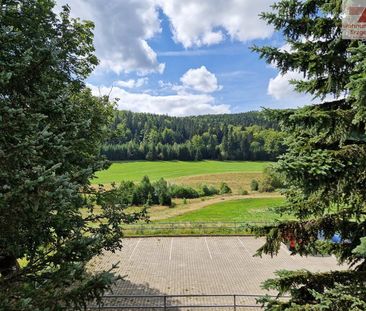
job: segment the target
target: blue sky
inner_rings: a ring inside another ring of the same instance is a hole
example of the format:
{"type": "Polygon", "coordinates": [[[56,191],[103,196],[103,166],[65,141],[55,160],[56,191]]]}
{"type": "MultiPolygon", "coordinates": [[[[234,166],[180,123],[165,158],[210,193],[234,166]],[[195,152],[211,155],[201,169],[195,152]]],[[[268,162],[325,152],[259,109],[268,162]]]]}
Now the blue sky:
{"type": "Polygon", "coordinates": [[[175,115],[191,115],[211,113],[231,113],[258,110],[262,107],[283,108],[294,107],[309,100],[306,96],[295,94],[289,80],[295,78],[300,78],[298,73],[288,73],[282,77],[274,67],[267,64],[249,49],[253,45],[269,45],[283,47],[285,43],[280,34],[276,33],[257,16],[261,11],[268,10],[273,0],[262,0],[255,2],[247,0],[111,0],[107,2],[95,0],[58,0],[58,6],[67,3],[71,6],[73,16],[94,21],[96,53],[101,63],[87,82],[95,94],[110,93],[112,97],[119,98],[119,109],[175,115]]]}

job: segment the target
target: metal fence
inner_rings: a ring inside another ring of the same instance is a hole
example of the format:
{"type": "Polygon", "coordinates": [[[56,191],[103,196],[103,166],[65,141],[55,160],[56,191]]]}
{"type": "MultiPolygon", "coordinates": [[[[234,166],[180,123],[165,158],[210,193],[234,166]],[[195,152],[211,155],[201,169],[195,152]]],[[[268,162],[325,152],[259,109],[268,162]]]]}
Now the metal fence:
{"type": "Polygon", "coordinates": [[[161,235],[178,234],[182,235],[207,234],[249,234],[252,232],[252,228],[255,227],[272,224],[269,222],[178,222],[174,223],[164,222],[153,222],[149,223],[133,224],[124,226],[124,230],[125,234],[130,236],[139,235],[161,235]]]}
{"type": "MultiPolygon", "coordinates": [[[[257,310],[262,308],[262,305],[257,303],[257,299],[265,297],[261,295],[205,295],[200,295],[108,295],[103,297],[103,302],[99,305],[95,305],[89,306],[89,310],[162,310],[195,310],[199,309],[208,310],[257,310]]],[[[279,299],[286,299],[289,297],[282,297],[279,299]]],[[[276,296],[268,296],[272,298],[276,296]]]]}

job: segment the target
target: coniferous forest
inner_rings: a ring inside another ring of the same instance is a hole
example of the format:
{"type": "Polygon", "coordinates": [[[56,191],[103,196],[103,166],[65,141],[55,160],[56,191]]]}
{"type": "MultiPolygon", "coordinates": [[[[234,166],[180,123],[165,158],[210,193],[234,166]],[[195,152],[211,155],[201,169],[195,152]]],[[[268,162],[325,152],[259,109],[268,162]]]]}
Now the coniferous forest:
{"type": "Polygon", "coordinates": [[[212,115],[181,117],[173,117],[165,115],[157,115],[145,113],[135,113],[128,111],[117,111],[111,127],[112,133],[111,137],[104,146],[102,152],[110,160],[116,161],[121,160],[181,160],[185,161],[209,159],[216,160],[274,160],[285,151],[283,133],[279,132],[276,122],[266,120],[262,112],[250,112],[226,115],[212,115]]]}

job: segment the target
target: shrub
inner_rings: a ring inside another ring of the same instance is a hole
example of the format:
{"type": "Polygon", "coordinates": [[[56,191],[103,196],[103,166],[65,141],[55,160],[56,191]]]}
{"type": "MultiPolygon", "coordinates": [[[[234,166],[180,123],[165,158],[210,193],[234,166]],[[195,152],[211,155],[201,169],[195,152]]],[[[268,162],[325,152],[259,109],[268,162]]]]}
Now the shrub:
{"type": "Polygon", "coordinates": [[[258,189],[259,192],[273,192],[275,189],[271,184],[269,180],[267,179],[266,179],[261,182],[260,183],[258,189]]]}
{"type": "Polygon", "coordinates": [[[215,195],[219,194],[219,190],[214,187],[215,186],[211,186],[210,185],[209,190],[210,195],[215,195]]]}
{"type": "Polygon", "coordinates": [[[283,188],[285,187],[284,182],[284,178],[279,173],[275,172],[273,168],[270,166],[264,170],[264,178],[262,184],[261,188],[262,192],[270,192],[275,190],[276,189],[283,188]]]}
{"type": "Polygon", "coordinates": [[[210,193],[209,189],[207,185],[201,185],[199,189],[198,190],[199,195],[200,197],[205,196],[209,196],[210,194],[210,193]]]}
{"type": "Polygon", "coordinates": [[[134,189],[132,196],[132,204],[135,205],[156,204],[159,202],[154,194],[154,188],[151,184],[149,178],[146,176],[144,176],[141,182],[134,189]]]}
{"type": "Polygon", "coordinates": [[[219,194],[219,190],[215,188],[212,186],[208,187],[207,185],[201,185],[198,191],[199,195],[202,196],[210,196],[214,195],[219,194]]]}
{"type": "Polygon", "coordinates": [[[199,197],[199,193],[194,189],[191,187],[176,185],[171,185],[169,188],[170,193],[172,198],[190,199],[199,197]]]}
{"type": "Polygon", "coordinates": [[[258,181],[254,179],[251,181],[250,187],[252,191],[258,191],[259,185],[258,181]]]}
{"type": "Polygon", "coordinates": [[[183,204],[187,204],[187,199],[185,198],[183,198],[183,204]]]}
{"type": "Polygon", "coordinates": [[[223,194],[227,194],[232,193],[232,192],[231,188],[226,184],[228,183],[222,182],[220,186],[220,192],[218,193],[223,194]]]}
{"type": "Polygon", "coordinates": [[[239,188],[239,194],[242,195],[248,195],[249,194],[248,191],[242,188],[239,188]]]}
{"type": "Polygon", "coordinates": [[[119,186],[117,190],[118,191],[119,199],[121,203],[127,205],[131,205],[133,200],[133,194],[136,187],[136,185],[131,181],[122,181],[119,186]]]}
{"type": "Polygon", "coordinates": [[[156,198],[157,202],[153,202],[153,203],[157,203],[161,205],[168,206],[169,206],[172,204],[171,195],[169,191],[168,185],[166,181],[162,178],[153,184],[154,192],[154,197],[156,198]]]}

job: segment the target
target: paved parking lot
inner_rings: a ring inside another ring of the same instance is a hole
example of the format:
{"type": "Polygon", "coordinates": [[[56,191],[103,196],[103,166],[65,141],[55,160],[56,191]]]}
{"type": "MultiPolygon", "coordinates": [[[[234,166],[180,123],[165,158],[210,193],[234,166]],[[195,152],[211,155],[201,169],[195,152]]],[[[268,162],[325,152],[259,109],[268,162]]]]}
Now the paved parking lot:
{"type": "Polygon", "coordinates": [[[261,258],[252,256],[264,241],[250,237],[186,237],[160,238],[140,238],[124,239],[124,246],[122,250],[113,254],[107,253],[93,263],[93,269],[109,269],[113,263],[120,262],[118,272],[122,276],[126,276],[124,280],[119,282],[114,291],[115,294],[132,295],[194,294],[259,294],[268,293],[261,290],[260,285],[263,281],[273,276],[276,270],[286,269],[290,270],[299,269],[307,269],[311,271],[324,271],[340,269],[333,257],[309,257],[291,256],[284,245],[277,257],[264,256],[261,258]]]}

